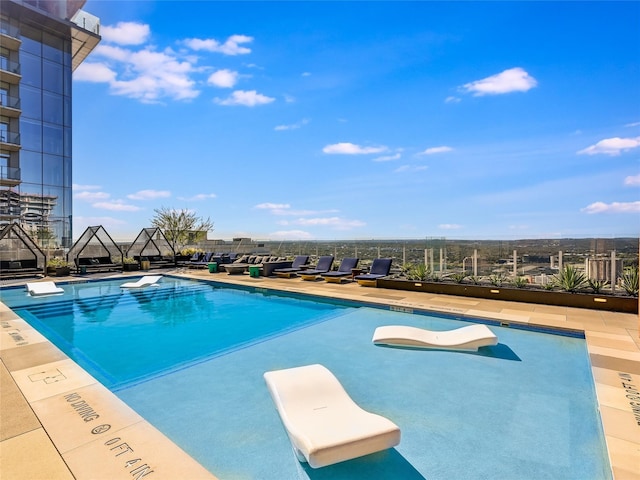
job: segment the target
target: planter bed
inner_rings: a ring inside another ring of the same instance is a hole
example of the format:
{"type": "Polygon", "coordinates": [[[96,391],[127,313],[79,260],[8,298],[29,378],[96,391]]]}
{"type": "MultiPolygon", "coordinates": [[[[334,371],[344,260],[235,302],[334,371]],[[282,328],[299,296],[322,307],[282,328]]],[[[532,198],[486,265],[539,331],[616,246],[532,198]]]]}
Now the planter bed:
{"type": "Polygon", "coordinates": [[[638,313],[638,297],[618,295],[609,295],[586,293],[574,293],[559,291],[552,291],[537,289],[502,287],[441,282],[414,281],[390,279],[379,279],[376,286],[382,288],[459,296],[520,302],[601,310],[629,313],[638,313]]]}

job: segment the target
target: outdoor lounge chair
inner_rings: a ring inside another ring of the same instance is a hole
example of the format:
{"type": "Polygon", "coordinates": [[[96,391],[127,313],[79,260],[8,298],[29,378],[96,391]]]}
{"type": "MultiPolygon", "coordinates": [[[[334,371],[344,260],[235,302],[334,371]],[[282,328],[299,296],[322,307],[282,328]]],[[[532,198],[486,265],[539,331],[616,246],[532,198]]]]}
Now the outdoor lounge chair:
{"type": "Polygon", "coordinates": [[[337,283],[341,283],[345,279],[352,276],[352,270],[356,268],[358,264],[359,260],[358,258],[348,257],[342,260],[339,266],[337,271],[331,271],[321,274],[321,277],[328,282],[337,283]]]}
{"type": "Polygon", "coordinates": [[[321,274],[328,272],[331,268],[333,264],[334,258],[333,256],[329,255],[319,257],[318,262],[315,268],[301,271],[300,275],[303,280],[309,280],[307,281],[315,280],[321,274]]]}
{"type": "Polygon", "coordinates": [[[291,276],[295,276],[298,272],[302,270],[302,267],[308,263],[309,257],[308,255],[299,255],[294,258],[291,267],[285,268],[279,268],[274,270],[273,272],[276,276],[284,278],[290,278],[291,276]]]}
{"type": "Polygon", "coordinates": [[[391,267],[392,259],[390,258],[377,258],[373,260],[372,265],[368,274],[364,274],[355,276],[354,280],[358,281],[358,284],[362,286],[375,286],[377,279],[384,277],[388,275],[391,267]]]}
{"type": "Polygon", "coordinates": [[[313,468],[326,466],[390,448],[399,444],[401,435],[399,427],[385,417],[365,411],[353,401],[335,376],[326,367],[317,364],[293,368],[266,372],[264,378],[297,457],[302,462],[307,462],[313,468]]]}
{"type": "Polygon", "coordinates": [[[121,288],[140,288],[150,286],[158,286],[157,283],[162,277],[161,275],[150,275],[141,277],[138,281],[134,282],[128,282],[121,284],[121,288]]]}
{"type": "Polygon", "coordinates": [[[45,281],[41,282],[26,283],[26,287],[27,291],[30,296],[57,295],[64,293],[64,289],[58,286],[52,281],[45,281]]]}
{"type": "Polygon", "coordinates": [[[455,350],[476,351],[481,347],[495,345],[499,342],[496,335],[484,324],[475,324],[447,331],[434,331],[408,326],[383,326],[376,328],[372,340],[374,344],[420,348],[455,350]]]}

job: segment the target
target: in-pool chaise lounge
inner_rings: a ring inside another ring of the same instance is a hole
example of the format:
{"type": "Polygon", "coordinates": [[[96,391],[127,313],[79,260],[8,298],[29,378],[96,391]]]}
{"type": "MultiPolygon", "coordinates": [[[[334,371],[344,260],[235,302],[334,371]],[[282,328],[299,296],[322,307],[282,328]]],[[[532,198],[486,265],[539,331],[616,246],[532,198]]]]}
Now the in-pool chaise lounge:
{"type": "Polygon", "coordinates": [[[299,255],[294,258],[291,267],[285,268],[279,268],[274,270],[273,273],[277,276],[283,278],[290,278],[291,276],[295,276],[298,272],[302,270],[303,266],[307,264],[309,260],[309,255],[299,255]]]}
{"type": "Polygon", "coordinates": [[[32,296],[50,295],[63,294],[65,289],[57,286],[53,281],[44,281],[42,282],[38,282],[26,283],[26,288],[29,295],[32,296]]]}
{"type": "Polygon", "coordinates": [[[334,258],[331,254],[326,256],[320,256],[317,264],[315,268],[307,270],[300,271],[299,274],[303,280],[307,280],[309,281],[314,280],[320,275],[328,272],[331,268],[333,264],[334,258]]]}
{"type": "Polygon", "coordinates": [[[322,278],[328,282],[336,283],[340,283],[344,280],[352,276],[352,270],[356,268],[360,259],[353,257],[345,257],[341,262],[339,266],[337,271],[330,271],[321,275],[322,278]]]}
{"type": "Polygon", "coordinates": [[[396,325],[379,327],[375,330],[372,341],[377,344],[408,347],[455,350],[477,351],[479,347],[496,345],[498,341],[497,336],[484,324],[475,324],[447,331],[433,331],[415,327],[396,325]]]}
{"type": "Polygon", "coordinates": [[[138,281],[134,282],[128,282],[121,284],[121,288],[140,288],[150,286],[152,285],[157,286],[157,282],[163,277],[160,275],[152,275],[150,276],[145,276],[141,277],[138,281]]]}
{"type": "Polygon", "coordinates": [[[352,400],[333,373],[321,365],[316,364],[281,370],[266,372],[264,377],[271,395],[298,459],[314,468],[326,466],[390,448],[399,444],[401,435],[399,427],[385,417],[365,411],[352,400]]]}
{"type": "Polygon", "coordinates": [[[368,274],[364,274],[355,276],[354,279],[362,286],[375,286],[377,279],[389,275],[390,270],[392,262],[392,258],[377,258],[373,260],[372,265],[368,274]]]}

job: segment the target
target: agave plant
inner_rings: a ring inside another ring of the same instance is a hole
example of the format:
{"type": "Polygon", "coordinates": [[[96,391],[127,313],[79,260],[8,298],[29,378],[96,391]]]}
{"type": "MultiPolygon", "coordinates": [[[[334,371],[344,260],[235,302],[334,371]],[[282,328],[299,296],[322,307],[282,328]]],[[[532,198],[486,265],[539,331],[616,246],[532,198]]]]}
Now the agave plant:
{"type": "Polygon", "coordinates": [[[563,269],[557,274],[553,276],[553,284],[562,290],[573,293],[584,288],[588,285],[588,280],[585,274],[579,271],[573,265],[565,265],[563,269]]]}
{"type": "Polygon", "coordinates": [[[471,275],[467,278],[475,285],[480,285],[482,278],[483,277],[472,275],[471,275]]]}
{"type": "Polygon", "coordinates": [[[449,278],[459,284],[462,284],[467,277],[468,275],[464,272],[456,272],[449,275],[449,278]]]}
{"type": "Polygon", "coordinates": [[[600,293],[602,289],[606,288],[610,283],[605,280],[601,280],[589,279],[587,280],[589,288],[594,292],[592,293],[598,294],[600,293]]]}
{"type": "Polygon", "coordinates": [[[411,265],[406,271],[406,276],[409,280],[420,281],[425,281],[429,278],[430,270],[425,264],[419,263],[420,264],[411,265]]]}
{"type": "Polygon", "coordinates": [[[499,287],[507,280],[507,278],[506,274],[502,272],[497,272],[499,273],[492,274],[489,276],[489,280],[492,285],[499,287]]]}
{"type": "Polygon", "coordinates": [[[518,288],[525,288],[528,283],[527,277],[517,276],[513,281],[514,286],[518,288]]]}
{"type": "Polygon", "coordinates": [[[638,266],[631,266],[633,267],[626,268],[622,276],[622,286],[625,290],[628,295],[634,296],[638,296],[639,290],[639,273],[638,266]]]}

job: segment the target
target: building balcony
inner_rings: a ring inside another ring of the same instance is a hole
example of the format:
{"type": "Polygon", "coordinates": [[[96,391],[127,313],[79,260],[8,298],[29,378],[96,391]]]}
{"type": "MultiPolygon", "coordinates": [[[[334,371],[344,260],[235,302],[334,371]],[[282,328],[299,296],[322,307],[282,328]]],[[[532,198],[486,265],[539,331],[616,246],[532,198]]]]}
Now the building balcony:
{"type": "Polygon", "coordinates": [[[19,84],[21,79],[21,73],[20,64],[16,62],[8,60],[4,57],[0,57],[0,71],[2,74],[2,79],[7,82],[11,84],[19,84]]]}
{"type": "Polygon", "coordinates": [[[0,115],[9,117],[18,118],[21,114],[20,99],[17,97],[9,96],[4,93],[0,92],[0,115]]]}
{"type": "Polygon", "coordinates": [[[0,21],[0,40],[3,46],[9,50],[18,51],[21,44],[20,35],[19,29],[15,26],[11,25],[5,21],[0,21]]]}
{"type": "Polygon", "coordinates": [[[0,148],[10,151],[18,151],[21,149],[20,138],[20,134],[15,132],[7,131],[0,131],[0,148]]]}
{"type": "Polygon", "coordinates": [[[18,186],[21,182],[21,173],[20,168],[10,167],[4,166],[0,166],[0,186],[18,186]]]}

